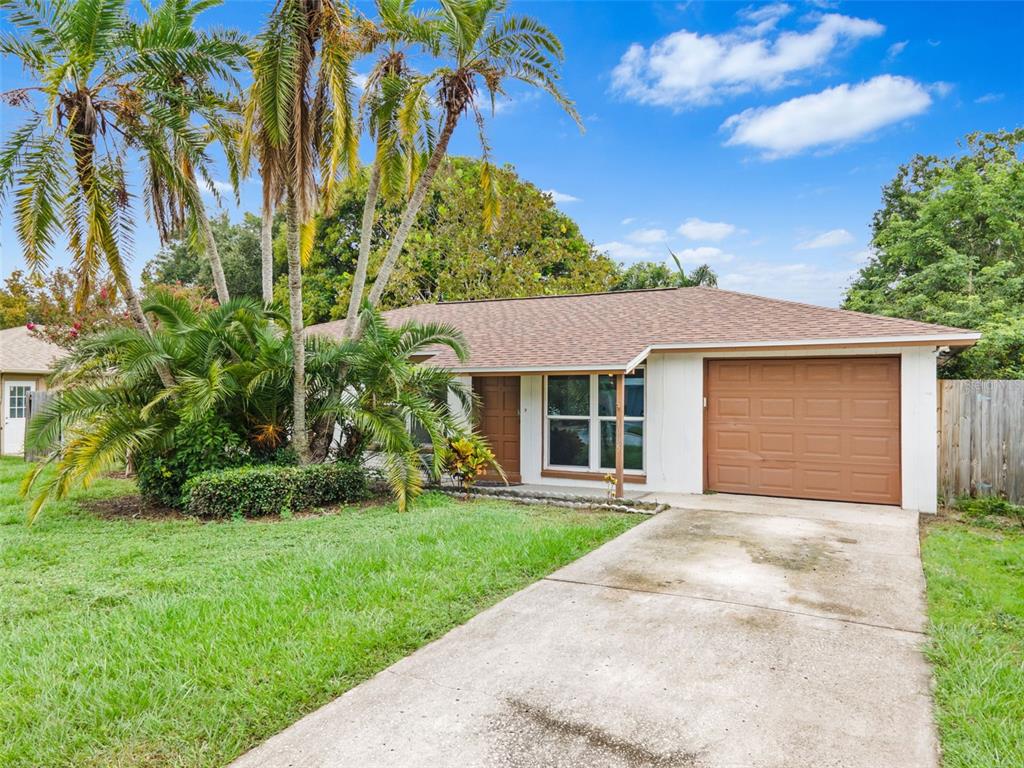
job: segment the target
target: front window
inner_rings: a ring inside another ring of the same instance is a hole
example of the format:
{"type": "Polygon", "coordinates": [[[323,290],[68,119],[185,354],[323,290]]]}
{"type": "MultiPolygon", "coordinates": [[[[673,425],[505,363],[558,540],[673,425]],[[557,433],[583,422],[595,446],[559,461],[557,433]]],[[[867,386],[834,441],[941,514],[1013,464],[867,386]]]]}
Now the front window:
{"type": "MultiPolygon", "coordinates": [[[[614,374],[546,376],[546,465],[553,468],[566,468],[587,471],[615,471],[616,409],[616,387],[614,374]]],[[[638,471],[644,470],[644,436],[645,402],[644,371],[640,369],[625,376],[624,469],[638,471]]]]}

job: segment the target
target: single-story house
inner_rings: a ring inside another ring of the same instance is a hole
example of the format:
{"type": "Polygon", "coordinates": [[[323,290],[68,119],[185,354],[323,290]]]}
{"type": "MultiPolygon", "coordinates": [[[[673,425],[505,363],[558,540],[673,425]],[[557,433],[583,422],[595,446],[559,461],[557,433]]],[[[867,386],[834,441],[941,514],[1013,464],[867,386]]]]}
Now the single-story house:
{"type": "Polygon", "coordinates": [[[0,423],[0,455],[22,455],[24,451],[24,440],[30,401],[31,393],[45,391],[47,379],[55,364],[65,353],[63,349],[40,338],[24,326],[0,330],[0,391],[3,417],[0,423]]]}
{"type": "MultiPolygon", "coordinates": [[[[471,357],[461,362],[447,349],[439,349],[426,362],[459,372],[480,399],[477,423],[512,482],[606,489],[608,476],[639,490],[688,493],[719,492],[899,505],[924,512],[935,512],[937,496],[936,360],[942,350],[974,344],[981,335],[969,330],[827,308],[704,287],[415,305],[385,313],[389,322],[441,321],[459,328],[467,339],[471,357]]],[[[341,321],[311,327],[311,333],[339,336],[341,321]]]]}

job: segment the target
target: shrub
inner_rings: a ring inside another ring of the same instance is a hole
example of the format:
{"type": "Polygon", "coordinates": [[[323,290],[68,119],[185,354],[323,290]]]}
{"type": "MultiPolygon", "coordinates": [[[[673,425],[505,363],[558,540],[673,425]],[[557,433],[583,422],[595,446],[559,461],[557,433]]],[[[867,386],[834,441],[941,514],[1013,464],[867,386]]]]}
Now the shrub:
{"type": "Polygon", "coordinates": [[[366,474],[359,464],[338,462],[333,464],[319,464],[304,466],[279,466],[269,465],[245,467],[206,472],[194,477],[187,483],[183,493],[185,512],[203,518],[230,518],[284,515],[314,507],[362,500],[369,497],[369,486],[366,474]]]}
{"type": "Polygon", "coordinates": [[[198,422],[183,422],[173,432],[173,448],[162,452],[149,451],[137,456],[135,465],[140,493],[146,498],[179,509],[184,503],[183,489],[189,479],[205,471],[243,466],[253,461],[250,452],[244,440],[226,424],[218,420],[212,419],[198,422]]]}
{"type": "Polygon", "coordinates": [[[464,490],[470,487],[491,467],[495,468],[503,478],[504,474],[496,461],[493,453],[483,438],[473,432],[450,438],[442,449],[441,462],[443,472],[454,478],[464,490]]]}

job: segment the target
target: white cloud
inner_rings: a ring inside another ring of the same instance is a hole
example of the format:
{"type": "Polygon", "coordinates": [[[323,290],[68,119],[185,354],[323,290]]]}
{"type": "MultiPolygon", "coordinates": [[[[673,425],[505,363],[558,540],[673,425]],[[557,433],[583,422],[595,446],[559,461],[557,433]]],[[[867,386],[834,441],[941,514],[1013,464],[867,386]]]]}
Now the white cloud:
{"type": "Polygon", "coordinates": [[[596,250],[606,253],[612,258],[619,261],[642,260],[644,259],[649,260],[658,258],[651,249],[630,243],[625,243],[618,241],[610,241],[610,242],[599,244],[595,246],[596,250]]]}
{"type": "Polygon", "coordinates": [[[812,238],[797,245],[797,249],[802,250],[833,248],[848,244],[854,241],[854,236],[848,231],[844,229],[834,229],[822,233],[812,238]]]}
{"type": "Polygon", "coordinates": [[[740,11],[738,15],[746,21],[750,22],[755,26],[744,28],[744,32],[756,35],[764,34],[772,30],[780,20],[792,12],[792,7],[784,2],[762,5],[750,6],[740,11]]]}
{"type": "Polygon", "coordinates": [[[846,290],[857,270],[831,269],[814,264],[800,263],[769,263],[761,262],[740,265],[719,276],[719,284],[722,288],[772,297],[827,306],[839,306],[846,290]]]}
{"type": "Polygon", "coordinates": [[[794,98],[772,107],[749,109],[730,117],[723,123],[722,129],[732,131],[726,145],[745,145],[763,150],[764,157],[770,159],[792,155],[806,149],[828,145],[838,145],[858,139],[880,128],[926,111],[932,100],[926,89],[914,80],[899,76],[883,75],[855,85],[844,84],[816,93],[794,98]]]}
{"type": "Polygon", "coordinates": [[[693,217],[690,217],[677,228],[678,233],[691,240],[706,240],[716,242],[720,241],[734,233],[737,229],[734,225],[724,222],[712,222],[693,217]]]}
{"type": "Polygon", "coordinates": [[[569,194],[560,192],[554,189],[551,189],[542,191],[546,194],[552,197],[553,201],[557,204],[571,203],[580,201],[580,198],[574,196],[569,194]]]}
{"type": "Polygon", "coordinates": [[[622,219],[620,223],[623,226],[628,226],[636,221],[636,217],[627,217],[622,219]]]}
{"type": "Polygon", "coordinates": [[[361,73],[355,73],[352,78],[353,83],[356,88],[360,91],[365,90],[368,80],[368,75],[361,73]]]}
{"type": "Polygon", "coordinates": [[[850,261],[861,266],[866,265],[869,261],[877,255],[873,248],[870,247],[854,253],[849,256],[850,261]]]}
{"type": "Polygon", "coordinates": [[[697,264],[706,263],[723,263],[731,261],[735,258],[733,254],[725,252],[719,248],[711,246],[699,246],[699,247],[684,249],[675,252],[676,257],[683,263],[697,264]]]}
{"type": "Polygon", "coordinates": [[[630,233],[626,238],[634,242],[644,244],[651,244],[663,242],[667,239],[667,233],[664,229],[654,228],[641,228],[630,233]]]}
{"type": "Polygon", "coordinates": [[[886,59],[887,62],[892,62],[900,56],[910,42],[907,40],[896,42],[890,45],[887,50],[886,59]]]}
{"type": "Polygon", "coordinates": [[[992,103],[1000,101],[1004,98],[1004,94],[1000,93],[987,93],[975,99],[975,104],[981,104],[992,103]]]}
{"type": "Polygon", "coordinates": [[[749,11],[746,18],[757,23],[752,27],[741,27],[721,35],[704,35],[683,29],[666,36],[648,47],[635,43],[629,47],[612,73],[612,89],[630,99],[641,103],[679,108],[716,102],[727,96],[759,89],[774,89],[786,84],[796,73],[822,66],[838,47],[883,34],[884,27],[875,21],[836,14],[818,16],[816,26],[805,32],[791,31],[776,33],[773,28],[783,14],[784,3],[749,11]]]}

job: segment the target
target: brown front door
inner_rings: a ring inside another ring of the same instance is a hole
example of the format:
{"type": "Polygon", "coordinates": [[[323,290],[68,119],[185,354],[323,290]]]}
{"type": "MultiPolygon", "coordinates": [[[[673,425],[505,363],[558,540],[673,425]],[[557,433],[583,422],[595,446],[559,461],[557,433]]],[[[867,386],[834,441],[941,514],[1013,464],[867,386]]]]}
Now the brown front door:
{"type": "Polygon", "coordinates": [[[705,421],[706,489],[732,493],[891,504],[900,504],[900,365],[897,357],[851,358],[715,360],[707,361],[705,383],[706,400],[705,421]]]}
{"type": "MultiPolygon", "coordinates": [[[[521,483],[520,452],[520,377],[473,377],[473,390],[479,400],[478,421],[479,430],[490,445],[509,482],[521,483]]],[[[499,480],[497,473],[490,473],[485,479],[499,480]]]]}

